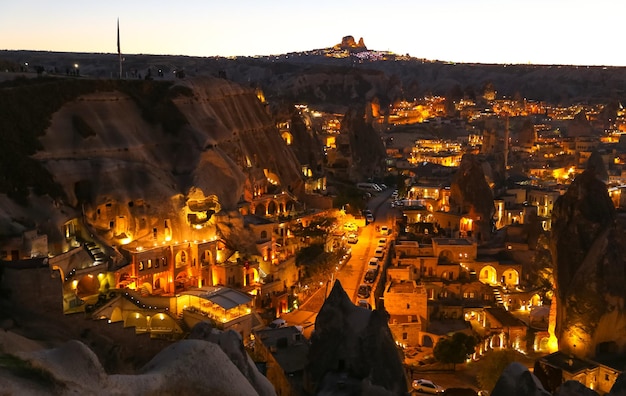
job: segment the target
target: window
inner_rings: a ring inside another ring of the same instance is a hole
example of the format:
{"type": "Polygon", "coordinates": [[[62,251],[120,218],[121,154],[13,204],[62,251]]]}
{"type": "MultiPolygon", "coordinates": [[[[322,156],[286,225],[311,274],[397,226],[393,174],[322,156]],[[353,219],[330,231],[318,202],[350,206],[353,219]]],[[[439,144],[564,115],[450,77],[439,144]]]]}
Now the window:
{"type": "Polygon", "coordinates": [[[144,263],[145,262],[141,261],[139,263],[139,271],[143,271],[144,269],[144,263]]]}
{"type": "Polygon", "coordinates": [[[147,261],[147,268],[150,269],[152,268],[152,261],[153,260],[149,259],[147,261]]]}
{"type": "Polygon", "coordinates": [[[407,310],[408,309],[410,309],[410,305],[408,302],[406,305],[407,310]]]}
{"type": "Polygon", "coordinates": [[[160,262],[159,258],[156,258],[155,261],[155,268],[158,268],[159,266],[159,260],[160,262]]]}
{"type": "Polygon", "coordinates": [[[267,239],[267,231],[263,230],[264,231],[261,231],[260,235],[261,239],[267,239]]]}
{"type": "Polygon", "coordinates": [[[402,334],[402,338],[403,340],[407,340],[408,338],[408,334],[407,332],[403,332],[402,334]]]}

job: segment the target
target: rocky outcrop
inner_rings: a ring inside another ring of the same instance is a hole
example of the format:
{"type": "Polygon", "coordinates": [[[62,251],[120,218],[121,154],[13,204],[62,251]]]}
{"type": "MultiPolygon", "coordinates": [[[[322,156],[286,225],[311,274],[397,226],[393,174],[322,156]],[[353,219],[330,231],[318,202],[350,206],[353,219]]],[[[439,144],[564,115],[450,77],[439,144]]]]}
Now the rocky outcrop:
{"type": "Polygon", "coordinates": [[[367,48],[364,43],[363,38],[359,38],[358,44],[355,40],[353,36],[349,35],[343,37],[341,43],[338,44],[334,46],[335,49],[354,50],[367,50],[367,48]]]}
{"type": "Polygon", "coordinates": [[[352,159],[352,167],[350,170],[351,177],[355,180],[365,180],[377,175],[382,175],[385,156],[385,149],[377,132],[373,129],[372,125],[365,122],[364,109],[358,108],[352,108],[346,114],[341,126],[342,133],[349,135],[350,151],[352,159]]]}
{"type": "Polygon", "coordinates": [[[604,183],[597,179],[593,171],[587,170],[574,180],[565,194],[556,200],[552,216],[552,234],[551,249],[555,270],[557,311],[555,334],[559,341],[559,350],[576,356],[592,358],[599,354],[610,353],[626,353],[626,312],[625,308],[626,292],[623,285],[626,280],[626,234],[622,223],[616,220],[615,210],[604,183]]]}
{"type": "Polygon", "coordinates": [[[233,330],[223,331],[213,328],[210,323],[205,321],[197,324],[193,327],[188,339],[198,339],[208,341],[218,345],[240,371],[244,377],[248,379],[253,387],[258,392],[259,396],[275,396],[276,392],[269,380],[258,371],[252,359],[245,350],[242,341],[240,334],[233,330]]]}
{"type": "Polygon", "coordinates": [[[311,337],[311,344],[305,376],[308,380],[305,386],[310,393],[331,394],[333,389],[349,387],[351,394],[378,394],[401,395],[407,392],[406,380],[400,356],[388,326],[388,313],[379,310],[371,311],[354,305],[337,280],[316,319],[315,329],[311,337]]]}
{"type": "Polygon", "coordinates": [[[274,189],[283,189],[302,197],[305,190],[298,160],[279,135],[271,118],[253,90],[223,79],[208,77],[198,77],[175,82],[71,80],[35,80],[26,87],[15,86],[10,90],[12,97],[28,96],[20,111],[35,118],[41,131],[33,127],[27,135],[18,129],[9,131],[25,147],[32,147],[33,152],[13,150],[13,154],[30,164],[34,161],[47,172],[61,193],[46,190],[31,177],[9,182],[23,184],[23,189],[51,195],[55,199],[35,207],[34,197],[24,205],[32,224],[16,224],[17,216],[0,208],[0,234],[13,234],[13,230],[41,228],[40,218],[57,221],[47,228],[58,231],[48,237],[51,244],[60,243],[62,224],[80,212],[101,238],[115,245],[131,235],[133,240],[150,237],[155,229],[163,230],[163,219],[168,219],[168,225],[178,235],[171,235],[171,240],[202,240],[214,235],[217,220],[210,216],[220,210],[236,214],[238,203],[244,195],[244,186],[268,186],[271,174],[274,189]],[[208,218],[199,232],[190,221],[197,218],[196,213],[208,218]],[[53,92],[49,98],[33,94],[40,91],[53,92]],[[57,109],[47,103],[40,103],[52,98],[57,109]],[[114,230],[111,224],[114,219],[120,220],[114,230]],[[49,125],[45,125],[45,118],[50,116],[49,125]]]}
{"type": "Polygon", "coordinates": [[[546,391],[540,381],[525,366],[515,361],[505,368],[490,394],[493,396],[551,396],[550,392],[546,391]]]}
{"type": "Polygon", "coordinates": [[[474,229],[477,235],[473,235],[479,240],[489,240],[491,232],[491,221],[495,210],[492,191],[485,178],[482,166],[477,156],[470,154],[464,154],[457,172],[452,179],[450,190],[450,212],[467,216],[474,221],[474,229]]]}
{"type": "Polygon", "coordinates": [[[107,375],[94,353],[85,345],[78,341],[70,341],[57,348],[16,351],[11,352],[12,365],[3,364],[0,368],[0,382],[3,386],[2,391],[7,394],[60,395],[88,394],[93,395],[144,395],[167,394],[190,395],[202,394],[221,395],[270,395],[275,394],[265,386],[258,393],[247,376],[243,374],[223,350],[230,350],[232,343],[221,346],[215,343],[201,340],[183,340],[167,347],[157,355],[135,375],[107,375]]]}

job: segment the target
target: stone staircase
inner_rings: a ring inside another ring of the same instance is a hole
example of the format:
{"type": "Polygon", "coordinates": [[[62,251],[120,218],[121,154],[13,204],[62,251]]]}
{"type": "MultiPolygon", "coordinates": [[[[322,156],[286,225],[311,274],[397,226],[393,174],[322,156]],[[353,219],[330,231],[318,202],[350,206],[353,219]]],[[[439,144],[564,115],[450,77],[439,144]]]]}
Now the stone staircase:
{"type": "Polygon", "coordinates": [[[504,307],[504,301],[501,294],[501,290],[500,286],[492,286],[492,289],[496,304],[496,306],[503,307],[504,307]]]}

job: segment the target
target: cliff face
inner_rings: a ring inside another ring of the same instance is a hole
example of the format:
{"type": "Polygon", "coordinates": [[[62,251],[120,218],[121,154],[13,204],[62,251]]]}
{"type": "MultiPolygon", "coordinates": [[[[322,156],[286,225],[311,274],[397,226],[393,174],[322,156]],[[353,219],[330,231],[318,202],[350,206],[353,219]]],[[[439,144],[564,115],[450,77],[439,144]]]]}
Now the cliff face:
{"type": "Polygon", "coordinates": [[[626,235],[623,222],[616,218],[614,208],[604,183],[597,179],[592,171],[588,170],[577,177],[566,193],[555,202],[552,218],[552,242],[551,247],[555,269],[557,310],[555,331],[559,342],[559,350],[583,357],[592,357],[607,352],[626,352],[626,311],[624,305],[626,294],[623,284],[626,280],[626,235]]]}
{"type": "MultiPolygon", "coordinates": [[[[244,194],[244,186],[267,185],[269,176],[282,188],[297,194],[303,191],[299,166],[295,157],[280,137],[271,119],[253,91],[222,79],[206,77],[178,81],[174,84],[161,82],[102,82],[91,80],[66,82],[73,90],[71,95],[57,94],[58,108],[49,110],[49,125],[30,134],[37,139],[38,150],[31,155],[27,151],[20,154],[43,167],[62,192],[55,203],[41,210],[51,213],[63,206],[70,217],[74,208],[82,211],[90,223],[98,229],[108,229],[115,218],[124,218],[123,230],[115,230],[113,234],[140,236],[148,235],[166,219],[170,220],[175,229],[191,229],[188,215],[193,212],[212,213],[222,210],[234,211],[244,194]],[[125,84],[139,85],[130,90],[125,84]],[[154,86],[162,87],[155,94],[154,86]]],[[[45,117],[47,113],[39,111],[42,106],[37,96],[32,96],[21,111],[34,117],[45,117]]],[[[189,231],[171,238],[192,239],[202,237],[189,231]]],[[[61,93],[65,89],[64,80],[51,82],[61,93]]],[[[24,178],[23,183],[29,188],[36,182],[24,178]]],[[[214,226],[214,220],[209,219],[205,225],[209,228],[214,226]]]]}

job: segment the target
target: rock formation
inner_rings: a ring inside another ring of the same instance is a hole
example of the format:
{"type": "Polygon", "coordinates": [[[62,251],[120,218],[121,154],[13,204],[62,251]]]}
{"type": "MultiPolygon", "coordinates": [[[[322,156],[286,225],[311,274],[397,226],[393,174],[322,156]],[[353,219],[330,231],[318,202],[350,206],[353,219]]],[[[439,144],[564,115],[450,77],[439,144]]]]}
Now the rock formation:
{"type": "MultiPolygon", "coordinates": [[[[3,348],[8,354],[3,358],[11,360],[12,364],[3,364],[0,368],[0,381],[3,393],[8,394],[51,395],[74,395],[78,394],[101,395],[143,395],[166,394],[191,395],[201,394],[224,395],[275,395],[271,385],[263,384],[258,379],[268,381],[256,371],[256,384],[258,389],[253,385],[254,377],[246,377],[226,353],[233,353],[233,342],[227,342],[223,345],[201,340],[184,340],[171,345],[158,354],[135,375],[110,375],[106,373],[94,353],[85,345],[78,341],[70,341],[56,348],[51,349],[33,348],[30,341],[21,341],[12,336],[13,346],[7,350],[3,348]]],[[[8,332],[0,335],[0,346],[7,336],[8,332]]],[[[249,370],[257,370],[252,364],[249,370]]],[[[236,345],[234,350],[240,349],[236,345]]]]}
{"type": "Polygon", "coordinates": [[[505,368],[490,394],[493,396],[547,396],[551,395],[550,392],[546,391],[539,380],[524,366],[521,363],[515,362],[505,368]]]}
{"type": "Polygon", "coordinates": [[[332,290],[316,318],[315,329],[311,337],[311,344],[305,378],[309,378],[305,387],[312,393],[329,394],[340,385],[349,387],[353,394],[381,394],[398,395],[407,393],[406,380],[401,359],[388,326],[388,313],[379,310],[371,311],[354,305],[342,287],[339,281],[335,281],[332,290]]]}
{"type": "Polygon", "coordinates": [[[354,49],[361,50],[367,50],[367,49],[362,38],[359,39],[358,43],[356,42],[355,41],[354,37],[350,35],[343,37],[341,43],[338,44],[334,46],[335,49],[356,50],[354,49]]]}
{"type": "Polygon", "coordinates": [[[180,230],[180,234],[171,236],[172,240],[201,240],[213,235],[218,220],[211,215],[220,211],[233,213],[244,194],[244,186],[265,186],[287,190],[300,197],[305,193],[298,161],[277,132],[274,123],[252,90],[219,78],[199,77],[173,82],[160,81],[36,80],[26,86],[12,87],[4,100],[18,101],[21,107],[1,101],[14,113],[15,120],[2,121],[1,127],[20,144],[11,151],[11,159],[3,154],[0,164],[15,163],[28,165],[28,176],[17,177],[12,173],[0,181],[0,192],[31,191],[54,198],[46,202],[30,194],[30,201],[22,202],[30,216],[30,224],[18,223],[19,216],[4,205],[0,209],[1,234],[12,235],[19,230],[45,227],[43,220],[56,222],[48,226],[50,244],[63,243],[61,232],[63,223],[82,213],[85,220],[111,244],[117,245],[125,238],[149,238],[155,228],[163,229],[163,219],[169,219],[171,229],[180,230]],[[203,231],[190,226],[190,218],[197,214],[207,215],[203,231]],[[19,128],[30,118],[36,120],[26,133],[19,128]],[[124,219],[119,226],[111,227],[111,218],[124,219]],[[37,177],[49,173],[44,185],[37,177]],[[268,174],[278,186],[269,186],[268,174]]]}
{"type": "Polygon", "coordinates": [[[352,158],[352,167],[350,170],[351,177],[356,180],[365,180],[375,175],[381,174],[383,170],[383,161],[385,157],[385,150],[381,140],[378,134],[371,125],[365,122],[364,113],[364,109],[358,109],[352,108],[346,114],[341,126],[342,133],[348,134],[350,145],[350,151],[352,158]]]}
{"type": "Polygon", "coordinates": [[[485,178],[481,164],[479,160],[475,155],[469,154],[464,154],[457,172],[452,179],[450,191],[450,212],[467,216],[474,221],[474,231],[478,240],[489,240],[491,232],[491,222],[495,210],[492,191],[485,178]]]}
{"type": "Polygon", "coordinates": [[[213,328],[209,321],[197,323],[193,328],[188,339],[198,339],[208,341],[213,343],[219,345],[222,350],[236,366],[245,378],[249,380],[251,384],[260,396],[275,396],[276,392],[273,386],[268,379],[259,372],[253,361],[244,348],[240,334],[233,330],[223,331],[213,328]]]}
{"type": "Polygon", "coordinates": [[[552,236],[551,249],[555,271],[557,308],[555,334],[559,341],[559,351],[589,358],[606,353],[626,353],[626,311],[624,306],[626,291],[623,286],[626,281],[626,233],[622,223],[616,219],[615,210],[604,183],[597,179],[593,171],[586,170],[574,180],[565,194],[556,200],[552,216],[552,236]]]}

